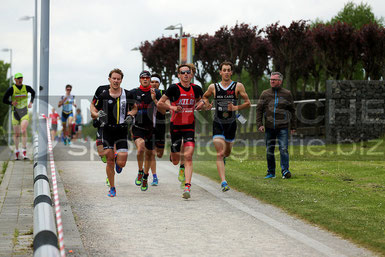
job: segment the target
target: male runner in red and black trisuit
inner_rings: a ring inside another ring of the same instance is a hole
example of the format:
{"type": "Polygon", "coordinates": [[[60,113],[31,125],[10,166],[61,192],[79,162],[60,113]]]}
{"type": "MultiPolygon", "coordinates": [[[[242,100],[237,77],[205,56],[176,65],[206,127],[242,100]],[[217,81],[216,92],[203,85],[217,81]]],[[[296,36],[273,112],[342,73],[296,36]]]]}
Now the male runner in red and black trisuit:
{"type": "Polygon", "coordinates": [[[170,132],[171,138],[171,160],[174,165],[178,165],[180,160],[181,145],[183,141],[184,147],[185,171],[185,188],[183,194],[183,198],[187,199],[191,197],[190,192],[192,173],[193,171],[192,160],[195,144],[195,123],[194,110],[199,110],[203,107],[204,103],[201,99],[203,93],[202,88],[190,82],[192,78],[192,73],[190,68],[187,64],[178,65],[178,77],[180,82],[176,84],[172,84],[167,90],[160,100],[158,105],[159,109],[170,110],[171,112],[170,132]],[[171,104],[167,103],[167,100],[170,100],[171,104]]]}
{"type": "Polygon", "coordinates": [[[116,196],[116,192],[114,180],[115,173],[114,166],[117,173],[121,172],[123,167],[125,166],[128,154],[128,127],[132,121],[133,117],[136,113],[137,109],[132,94],[127,90],[121,88],[120,85],[124,76],[120,69],[114,69],[109,74],[110,89],[102,92],[98,97],[98,99],[95,105],[96,110],[92,109],[91,111],[91,115],[94,119],[98,118],[101,122],[102,141],[106,154],[107,159],[106,172],[111,186],[109,191],[108,196],[112,197],[116,196]],[[117,156],[114,153],[114,147],[116,148],[117,156]]]}
{"type": "Polygon", "coordinates": [[[154,155],[155,136],[153,132],[156,122],[157,105],[158,101],[161,97],[160,91],[151,87],[150,82],[151,75],[149,71],[142,71],[139,76],[140,85],[141,86],[130,91],[136,103],[138,110],[133,123],[132,130],[133,139],[135,143],[137,150],[138,175],[135,181],[136,186],[141,186],[141,191],[146,191],[148,188],[148,177],[154,155]]]}

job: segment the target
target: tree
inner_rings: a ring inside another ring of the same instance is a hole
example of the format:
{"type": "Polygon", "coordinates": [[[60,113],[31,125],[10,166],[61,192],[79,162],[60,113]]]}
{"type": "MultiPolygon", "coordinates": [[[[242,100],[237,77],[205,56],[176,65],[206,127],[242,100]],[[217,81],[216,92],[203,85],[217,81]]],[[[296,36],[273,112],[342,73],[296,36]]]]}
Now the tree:
{"type": "Polygon", "coordinates": [[[361,58],[365,72],[365,79],[378,80],[385,77],[385,28],[375,23],[371,23],[363,26],[359,32],[359,40],[362,48],[362,53],[361,58]]]}
{"type": "Polygon", "coordinates": [[[172,83],[172,76],[176,74],[177,67],[179,58],[179,39],[170,37],[163,37],[157,39],[151,43],[147,41],[141,44],[140,49],[142,54],[143,60],[150,69],[155,72],[161,75],[165,89],[172,83]]]}
{"type": "Polygon", "coordinates": [[[4,124],[4,121],[8,112],[9,106],[5,104],[4,104],[2,100],[6,90],[8,89],[9,85],[9,79],[7,79],[8,68],[9,69],[10,68],[10,64],[8,63],[4,63],[4,61],[0,61],[0,122],[1,120],[0,126],[4,124]]]}
{"type": "Polygon", "coordinates": [[[347,2],[344,7],[336,16],[331,19],[331,24],[339,23],[337,22],[343,23],[347,23],[352,26],[356,29],[362,28],[365,24],[374,23],[383,26],[384,21],[382,17],[380,18],[376,18],[372,11],[370,5],[362,3],[358,5],[352,2],[347,2]]]}
{"type": "Polygon", "coordinates": [[[205,86],[207,77],[210,76],[211,80],[215,82],[219,80],[219,72],[218,72],[220,61],[218,57],[218,53],[224,51],[224,45],[222,41],[217,37],[208,35],[209,34],[203,34],[205,35],[200,35],[196,38],[195,43],[195,49],[194,64],[198,67],[196,77],[201,84],[203,89],[206,90],[205,86]]]}
{"type": "Polygon", "coordinates": [[[303,73],[306,62],[309,55],[313,54],[308,52],[310,48],[308,47],[310,43],[307,32],[309,29],[309,25],[307,25],[306,21],[301,20],[299,21],[293,21],[289,27],[284,26],[280,26],[276,23],[269,26],[264,29],[267,35],[267,37],[272,47],[271,53],[273,60],[273,64],[276,70],[280,71],[284,74],[287,87],[292,91],[294,98],[296,98],[297,92],[297,82],[303,73]]]}
{"type": "Polygon", "coordinates": [[[357,70],[357,65],[360,59],[360,55],[358,38],[358,34],[352,26],[346,23],[337,22],[336,24],[328,25],[320,24],[313,28],[312,33],[316,48],[317,53],[320,58],[320,62],[325,70],[327,77],[337,80],[346,79],[350,80],[354,78],[354,75],[357,70]]]}
{"type": "Polygon", "coordinates": [[[263,76],[264,72],[268,69],[270,52],[271,52],[271,47],[270,42],[266,39],[260,36],[261,31],[255,36],[250,45],[250,50],[249,50],[245,66],[246,71],[249,72],[251,78],[252,84],[252,93],[253,91],[252,99],[258,99],[259,95],[258,84],[259,79],[263,76]]]}

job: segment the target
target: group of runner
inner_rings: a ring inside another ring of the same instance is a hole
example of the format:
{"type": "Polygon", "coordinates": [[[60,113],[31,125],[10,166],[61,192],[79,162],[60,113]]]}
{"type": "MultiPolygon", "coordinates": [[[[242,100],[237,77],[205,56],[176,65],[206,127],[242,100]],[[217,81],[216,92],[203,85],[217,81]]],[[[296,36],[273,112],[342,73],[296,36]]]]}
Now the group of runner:
{"type": "Polygon", "coordinates": [[[193,170],[193,156],[195,145],[195,122],[194,111],[210,110],[214,104],[210,103],[210,98],[214,97],[215,109],[215,116],[213,124],[213,137],[214,145],[217,151],[217,166],[219,175],[222,181],[221,187],[224,192],[230,189],[225,177],[225,158],[230,155],[234,140],[237,126],[236,121],[236,111],[250,107],[250,101],[242,84],[231,80],[233,69],[233,64],[229,62],[223,62],[220,67],[221,82],[210,85],[204,94],[201,87],[191,82],[194,76],[195,68],[192,64],[183,64],[178,66],[177,71],[179,82],[171,85],[165,90],[158,90],[162,80],[158,74],[151,75],[149,71],[142,71],[139,75],[140,86],[130,91],[122,88],[123,72],[119,69],[112,70],[109,74],[109,85],[98,86],[91,104],[91,116],[94,120],[94,126],[98,128],[96,141],[98,152],[102,160],[106,165],[107,180],[110,187],[108,196],[112,197],[116,196],[115,173],[120,173],[126,164],[128,153],[128,136],[131,132],[137,151],[138,174],[134,183],[144,191],[148,189],[149,170],[152,169],[153,179],[152,185],[159,185],[156,170],[155,154],[160,159],[163,155],[165,143],[166,119],[165,112],[169,111],[171,115],[170,122],[171,151],[170,160],[174,165],[180,165],[178,178],[182,183],[184,189],[182,197],[186,199],[191,198],[191,182],[193,170]],[[243,103],[238,106],[238,98],[243,98],[243,103]]]}

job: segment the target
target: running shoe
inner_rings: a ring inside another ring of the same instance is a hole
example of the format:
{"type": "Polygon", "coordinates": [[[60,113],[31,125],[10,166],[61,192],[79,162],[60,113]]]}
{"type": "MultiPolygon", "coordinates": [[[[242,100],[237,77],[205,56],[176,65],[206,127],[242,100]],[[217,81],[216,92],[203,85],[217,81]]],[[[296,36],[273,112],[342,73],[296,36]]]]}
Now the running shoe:
{"type": "Polygon", "coordinates": [[[119,175],[122,171],[122,168],[118,165],[116,161],[117,161],[117,153],[115,153],[115,160],[114,158],[115,162],[115,170],[119,175]]]}
{"type": "Polygon", "coordinates": [[[22,151],[23,159],[28,159],[26,149],[23,149],[22,151]]]}
{"type": "Polygon", "coordinates": [[[105,163],[107,162],[107,159],[105,155],[100,157],[102,162],[105,163]]]}
{"type": "Polygon", "coordinates": [[[223,160],[225,166],[226,164],[226,157],[223,157],[223,160]]]}
{"type": "Polygon", "coordinates": [[[110,187],[110,183],[108,177],[106,177],[106,186],[110,187]]]}
{"type": "Polygon", "coordinates": [[[268,174],[264,177],[265,179],[274,178],[276,177],[275,174],[270,173],[266,173],[268,174]]]}
{"type": "Polygon", "coordinates": [[[15,160],[19,160],[19,157],[20,153],[21,152],[17,151],[15,153],[15,160]]]}
{"type": "Polygon", "coordinates": [[[227,182],[228,181],[223,181],[221,184],[222,191],[225,192],[230,190],[230,188],[227,182]]]}
{"type": "Polygon", "coordinates": [[[65,146],[66,144],[67,146],[67,138],[64,138],[63,142],[65,146]]]}
{"type": "Polygon", "coordinates": [[[143,171],[139,171],[138,174],[137,179],[136,177],[135,183],[137,186],[141,186],[142,182],[143,175],[144,175],[143,171]]]}
{"type": "Polygon", "coordinates": [[[115,187],[111,187],[108,194],[109,197],[115,197],[116,195],[116,191],[115,187]]]}
{"type": "Polygon", "coordinates": [[[142,177],[141,186],[141,191],[146,191],[148,188],[148,180],[143,178],[142,177]]]}
{"type": "Polygon", "coordinates": [[[118,174],[120,174],[122,172],[122,168],[120,167],[119,166],[116,162],[115,165],[115,169],[118,174]]]}
{"type": "Polygon", "coordinates": [[[158,178],[153,178],[153,183],[152,181],[151,186],[158,186],[158,178]]]}
{"type": "Polygon", "coordinates": [[[282,177],[283,179],[287,179],[291,178],[291,172],[288,170],[282,172],[282,177]]]}
{"type": "Polygon", "coordinates": [[[182,197],[185,199],[189,199],[191,196],[191,190],[189,186],[185,186],[185,187],[182,197]]]}
{"type": "Polygon", "coordinates": [[[68,138],[67,141],[68,141],[68,145],[69,145],[73,144],[71,143],[71,139],[68,138]]]}
{"type": "Polygon", "coordinates": [[[179,169],[179,173],[178,180],[183,183],[185,182],[185,169],[184,167],[180,167],[179,169]]]}

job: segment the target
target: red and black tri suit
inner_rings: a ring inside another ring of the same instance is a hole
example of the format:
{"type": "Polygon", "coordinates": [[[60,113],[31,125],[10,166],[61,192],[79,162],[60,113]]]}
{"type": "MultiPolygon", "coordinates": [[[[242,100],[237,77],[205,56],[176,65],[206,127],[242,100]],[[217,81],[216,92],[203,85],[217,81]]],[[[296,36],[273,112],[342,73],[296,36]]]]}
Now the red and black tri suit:
{"type": "Polygon", "coordinates": [[[180,152],[182,141],[185,146],[195,146],[195,121],[194,112],[195,106],[197,102],[203,95],[202,88],[194,84],[190,83],[188,88],[184,87],[179,83],[175,84],[172,84],[167,90],[165,94],[170,100],[172,106],[178,106],[178,105],[182,107],[182,111],[178,112],[171,111],[170,131],[171,139],[171,152],[180,152]]]}

